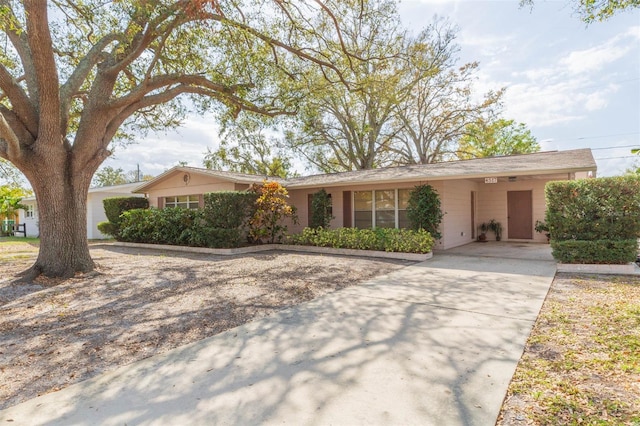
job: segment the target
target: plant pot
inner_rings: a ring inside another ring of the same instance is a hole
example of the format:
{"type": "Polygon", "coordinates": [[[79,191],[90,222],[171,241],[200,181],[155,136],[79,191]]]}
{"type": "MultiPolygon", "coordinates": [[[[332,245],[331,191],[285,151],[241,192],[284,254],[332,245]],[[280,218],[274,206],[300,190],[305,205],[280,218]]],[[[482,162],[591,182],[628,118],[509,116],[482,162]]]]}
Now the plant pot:
{"type": "Polygon", "coordinates": [[[479,233],[477,240],[480,242],[487,242],[487,238],[485,233],[481,233],[480,235],[479,233]]]}

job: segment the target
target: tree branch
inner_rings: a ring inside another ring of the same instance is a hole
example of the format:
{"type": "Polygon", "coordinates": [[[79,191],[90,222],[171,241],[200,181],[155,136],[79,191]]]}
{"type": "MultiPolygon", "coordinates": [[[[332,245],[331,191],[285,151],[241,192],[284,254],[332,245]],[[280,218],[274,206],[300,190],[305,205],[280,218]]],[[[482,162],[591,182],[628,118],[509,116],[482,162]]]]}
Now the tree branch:
{"type": "Polygon", "coordinates": [[[17,136],[11,127],[6,120],[3,114],[0,114],[0,139],[5,140],[7,144],[6,153],[6,157],[11,160],[19,159],[21,157],[22,153],[20,149],[20,144],[19,140],[17,136]]]}
{"type": "MultiPolygon", "coordinates": [[[[27,27],[27,38],[31,50],[39,94],[40,119],[38,135],[60,135],[60,113],[59,80],[52,44],[47,11],[47,2],[42,0],[24,0],[24,4],[27,27]]],[[[54,141],[58,139],[57,138],[44,139],[54,141]]]]}
{"type": "Polygon", "coordinates": [[[122,37],[121,35],[113,33],[107,35],[97,42],[81,60],[67,80],[60,89],[61,113],[61,123],[64,129],[66,129],[70,104],[93,68],[104,56],[104,49],[111,43],[122,37]]]}
{"type": "Polygon", "coordinates": [[[37,81],[31,51],[25,34],[19,23],[12,9],[10,1],[6,0],[0,0],[0,6],[3,6],[8,13],[6,19],[7,25],[4,30],[19,56],[24,70],[28,89],[30,95],[37,99],[39,95],[37,81]]]}
{"type": "Polygon", "coordinates": [[[38,118],[36,110],[33,106],[29,98],[23,89],[8,71],[4,65],[0,64],[0,88],[9,100],[14,111],[23,124],[29,131],[33,135],[37,135],[38,123],[38,118]]]}

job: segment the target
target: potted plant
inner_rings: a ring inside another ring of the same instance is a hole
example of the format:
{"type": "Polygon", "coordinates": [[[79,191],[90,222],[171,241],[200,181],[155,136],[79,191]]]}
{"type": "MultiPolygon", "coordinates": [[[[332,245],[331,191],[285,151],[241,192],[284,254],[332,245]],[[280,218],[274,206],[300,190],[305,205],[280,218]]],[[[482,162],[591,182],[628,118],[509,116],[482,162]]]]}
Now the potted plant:
{"type": "Polygon", "coordinates": [[[547,242],[551,241],[550,240],[549,226],[543,221],[537,220],[534,227],[535,231],[539,233],[544,233],[547,238],[547,242]]]}
{"type": "Polygon", "coordinates": [[[478,241],[482,242],[486,242],[487,240],[486,234],[490,229],[488,224],[486,223],[481,223],[478,228],[479,228],[478,241]]]}
{"type": "Polygon", "coordinates": [[[489,230],[490,230],[494,233],[496,237],[496,241],[501,241],[502,233],[502,227],[501,223],[496,221],[492,218],[488,225],[489,230]]]}

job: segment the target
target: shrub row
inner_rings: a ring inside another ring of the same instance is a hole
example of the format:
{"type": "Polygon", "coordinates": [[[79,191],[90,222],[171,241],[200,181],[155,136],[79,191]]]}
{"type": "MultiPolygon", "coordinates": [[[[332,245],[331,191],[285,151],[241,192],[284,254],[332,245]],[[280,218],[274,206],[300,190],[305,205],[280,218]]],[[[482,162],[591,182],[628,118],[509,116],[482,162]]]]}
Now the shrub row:
{"type": "Polygon", "coordinates": [[[637,239],[640,235],[640,176],[615,177],[556,182],[547,183],[545,190],[547,205],[546,221],[552,240],[553,255],[555,259],[565,263],[601,263],[620,264],[635,260],[637,255],[637,239]]]}
{"type": "Polygon", "coordinates": [[[637,253],[637,242],[636,238],[627,240],[594,240],[590,241],[578,240],[551,241],[551,245],[554,258],[563,263],[613,264],[623,264],[636,261],[637,253]]]}
{"type": "Polygon", "coordinates": [[[334,230],[305,228],[300,234],[290,236],[288,242],[292,244],[326,247],[395,252],[418,253],[429,253],[432,249],[434,240],[430,233],[422,229],[416,231],[404,229],[386,228],[365,229],[349,228],[340,228],[334,230]]]}
{"type": "Polygon", "coordinates": [[[239,246],[243,235],[241,229],[237,228],[226,229],[210,226],[205,218],[204,210],[194,210],[177,208],[153,209],[135,209],[122,213],[119,236],[119,241],[157,244],[184,245],[198,247],[227,248],[239,246]]]}
{"type": "Polygon", "coordinates": [[[159,244],[182,245],[198,247],[224,248],[237,247],[246,240],[248,220],[254,213],[257,196],[256,192],[232,191],[224,191],[204,194],[204,208],[195,210],[191,209],[172,208],[158,209],[136,209],[127,211],[121,214],[117,237],[120,241],[159,244]]]}

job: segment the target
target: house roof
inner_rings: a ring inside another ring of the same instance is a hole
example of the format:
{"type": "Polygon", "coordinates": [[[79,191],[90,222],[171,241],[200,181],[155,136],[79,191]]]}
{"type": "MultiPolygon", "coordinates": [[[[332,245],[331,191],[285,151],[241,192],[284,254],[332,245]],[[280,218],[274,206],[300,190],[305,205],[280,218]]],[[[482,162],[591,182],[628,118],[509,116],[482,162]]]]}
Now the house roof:
{"type": "Polygon", "coordinates": [[[462,178],[474,178],[508,176],[541,175],[595,171],[597,167],[591,151],[587,149],[541,152],[537,153],[453,161],[421,165],[414,165],[355,171],[329,174],[321,174],[290,179],[286,180],[286,187],[291,188],[298,188],[324,186],[333,186],[349,184],[361,184],[375,182],[404,182],[420,180],[440,180],[462,178]]]}
{"type": "Polygon", "coordinates": [[[258,183],[265,179],[272,181],[277,181],[284,185],[286,181],[280,177],[264,176],[225,171],[206,169],[187,166],[177,166],[168,170],[151,180],[144,183],[131,192],[138,193],[142,193],[147,191],[149,187],[150,187],[178,172],[184,173],[184,172],[204,175],[218,178],[235,183],[240,183],[247,184],[258,183]]]}
{"type": "MultiPolygon", "coordinates": [[[[89,188],[88,194],[97,193],[112,193],[117,194],[130,193],[142,183],[139,182],[133,182],[135,183],[130,183],[118,185],[95,187],[89,188]]],[[[34,195],[29,197],[25,197],[22,201],[35,201],[36,199],[34,195]]]]}
{"type": "Polygon", "coordinates": [[[265,177],[256,175],[183,166],[176,166],[131,191],[137,193],[147,192],[150,187],[178,172],[196,173],[217,178],[236,183],[258,183],[265,179],[277,181],[288,188],[300,188],[362,184],[377,182],[404,182],[453,179],[467,179],[488,177],[546,175],[593,171],[597,169],[591,150],[587,148],[574,150],[541,152],[537,153],[453,161],[421,165],[412,165],[337,173],[321,174],[285,179],[274,177],[265,177]]]}

